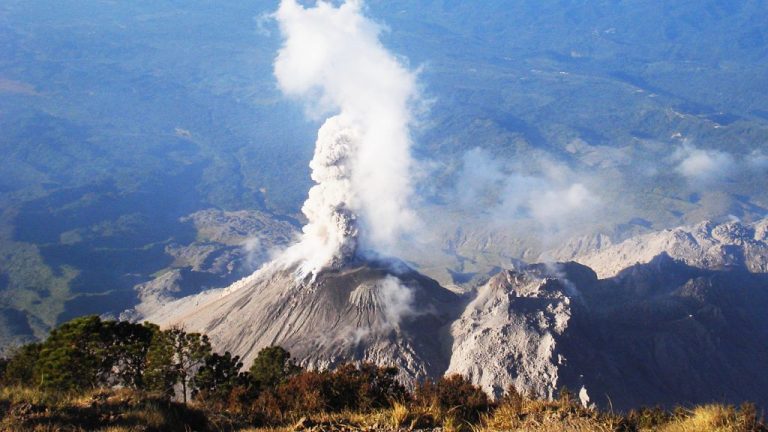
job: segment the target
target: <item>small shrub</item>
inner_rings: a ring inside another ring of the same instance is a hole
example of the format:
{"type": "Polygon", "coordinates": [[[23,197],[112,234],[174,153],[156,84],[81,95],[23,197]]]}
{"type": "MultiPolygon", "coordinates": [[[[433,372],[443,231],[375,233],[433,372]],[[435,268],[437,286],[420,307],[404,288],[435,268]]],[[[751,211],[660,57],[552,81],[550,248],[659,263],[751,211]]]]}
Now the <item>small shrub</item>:
{"type": "Polygon", "coordinates": [[[340,366],[328,375],[330,389],[333,396],[328,406],[329,410],[336,411],[350,409],[367,411],[380,408],[390,407],[394,400],[401,401],[406,400],[407,392],[405,388],[397,379],[398,370],[394,367],[380,367],[371,363],[363,363],[358,366],[348,363],[340,366]]]}
{"type": "Polygon", "coordinates": [[[40,356],[41,344],[37,343],[32,343],[20,347],[15,350],[8,361],[6,365],[3,377],[3,384],[14,386],[33,386],[39,384],[39,379],[36,373],[36,367],[40,356]]]}
{"type": "Polygon", "coordinates": [[[499,406],[505,406],[509,409],[516,412],[521,412],[522,406],[524,400],[523,396],[519,393],[514,385],[510,384],[507,388],[501,399],[499,401],[499,406]]]}
{"type": "Polygon", "coordinates": [[[766,429],[763,425],[764,421],[757,413],[757,408],[753,403],[745,402],[740,407],[737,416],[737,423],[742,430],[748,432],[752,432],[765,431],[766,429]]]}
{"type": "Polygon", "coordinates": [[[390,407],[394,400],[404,401],[408,394],[404,386],[397,381],[397,369],[381,367],[366,362],[358,366],[351,364],[344,364],[332,371],[307,371],[292,375],[277,387],[276,395],[284,411],[299,414],[318,412],[335,412],[356,410],[366,412],[375,409],[390,407]]]}
{"type": "Polygon", "coordinates": [[[424,406],[436,406],[442,411],[443,415],[449,413],[459,420],[473,422],[477,421],[480,415],[488,411],[490,406],[487,395],[478,387],[473,385],[461,375],[456,374],[440,378],[437,382],[426,380],[417,386],[414,392],[414,398],[417,404],[424,406]]]}
{"type": "Polygon", "coordinates": [[[649,408],[643,407],[638,410],[631,410],[626,417],[629,424],[638,429],[651,429],[656,428],[661,425],[668,422],[671,418],[670,414],[660,406],[649,408]]]}
{"type": "Polygon", "coordinates": [[[274,425],[282,423],[285,416],[284,414],[283,403],[272,390],[262,391],[253,403],[251,410],[253,416],[258,420],[253,423],[260,424],[270,424],[274,425]]]}
{"type": "Polygon", "coordinates": [[[326,411],[331,404],[332,395],[330,389],[330,381],[326,372],[306,371],[290,377],[277,388],[276,396],[283,410],[294,413],[301,414],[326,411]]]}
{"type": "Polygon", "coordinates": [[[406,425],[409,420],[411,416],[411,411],[405,403],[394,401],[392,405],[390,416],[390,421],[391,425],[394,429],[398,429],[406,425]]]}

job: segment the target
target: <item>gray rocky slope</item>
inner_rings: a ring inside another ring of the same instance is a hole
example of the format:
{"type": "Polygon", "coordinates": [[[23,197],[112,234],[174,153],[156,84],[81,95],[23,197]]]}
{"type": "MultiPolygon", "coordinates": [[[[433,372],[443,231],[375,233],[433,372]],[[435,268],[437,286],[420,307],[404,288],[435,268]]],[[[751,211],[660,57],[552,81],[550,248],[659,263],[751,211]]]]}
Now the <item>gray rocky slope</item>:
{"type": "Polygon", "coordinates": [[[209,335],[217,348],[243,355],[244,364],[250,364],[260,348],[275,344],[283,346],[305,367],[322,368],[353,359],[397,366],[407,381],[439,375],[446,370],[450,355],[442,338],[446,326],[456,313],[459,298],[432,280],[401,265],[368,262],[348,265],[341,269],[324,271],[315,278],[297,279],[295,268],[284,268],[277,265],[267,265],[258,272],[226,289],[213,291],[169,303],[146,318],[165,326],[178,325],[188,330],[203,332],[209,335]]]}
{"type": "Polygon", "coordinates": [[[463,373],[497,396],[507,384],[513,384],[520,390],[546,397],[562,386],[574,389],[585,388],[594,403],[621,409],[643,405],[753,400],[763,406],[767,405],[768,324],[762,311],[768,306],[768,277],[741,269],[709,270],[691,267],[662,253],[650,262],[627,268],[614,277],[600,280],[589,267],[571,262],[554,267],[537,265],[498,274],[479,290],[478,295],[453,326],[453,354],[448,372],[463,373]]]}
{"type": "Polygon", "coordinates": [[[608,245],[604,242],[601,246],[576,257],[575,260],[592,268],[601,278],[617,274],[621,270],[637,263],[646,263],[662,253],[698,268],[719,269],[730,267],[745,268],[752,272],[768,273],[768,218],[754,223],[731,222],[718,224],[710,221],[705,221],[695,225],[675,228],[637,236],[615,245],[608,245]]]}
{"type": "Polygon", "coordinates": [[[323,367],[347,360],[367,360],[400,367],[406,380],[449,373],[461,373],[496,396],[511,384],[523,392],[550,397],[561,387],[585,390],[596,404],[622,409],[643,405],[751,400],[768,407],[768,322],[763,312],[768,306],[768,276],[760,263],[766,259],[764,226],[712,223],[658,234],[673,241],[639,241],[635,239],[602,251],[605,261],[596,261],[609,270],[627,263],[624,268],[602,279],[590,267],[577,263],[523,265],[501,271],[473,292],[461,297],[402,265],[356,262],[336,271],[324,271],[314,280],[297,280],[292,269],[269,266],[230,287],[171,302],[145,318],[167,325],[175,324],[210,334],[216,348],[243,355],[247,365],[261,347],[282,344],[308,367],[323,367]]]}

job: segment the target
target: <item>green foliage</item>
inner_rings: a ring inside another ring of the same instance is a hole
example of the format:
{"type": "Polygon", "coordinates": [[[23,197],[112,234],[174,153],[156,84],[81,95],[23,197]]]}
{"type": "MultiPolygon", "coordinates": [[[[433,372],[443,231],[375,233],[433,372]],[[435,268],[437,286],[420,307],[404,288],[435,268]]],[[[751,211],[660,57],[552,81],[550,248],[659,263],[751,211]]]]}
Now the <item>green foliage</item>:
{"type": "Polygon", "coordinates": [[[147,355],[153,339],[160,331],[158,326],[150,323],[136,324],[124,321],[107,321],[106,326],[106,331],[110,335],[109,344],[105,353],[109,357],[109,361],[115,381],[124,387],[139,388],[144,388],[143,378],[147,355]]]}
{"type": "Polygon", "coordinates": [[[228,351],[221,355],[217,353],[212,353],[204,358],[204,364],[198,369],[193,381],[193,386],[192,393],[195,398],[205,400],[211,402],[222,402],[226,400],[238,386],[244,389],[250,389],[252,392],[257,391],[256,386],[251,377],[250,373],[241,373],[240,370],[243,366],[239,356],[233,356],[228,351]]]}
{"type": "Polygon", "coordinates": [[[178,327],[174,327],[156,334],[147,353],[147,368],[146,379],[148,388],[159,391],[170,397],[176,393],[174,387],[177,383],[181,385],[182,400],[186,403],[190,381],[192,380],[195,370],[203,364],[205,360],[211,353],[211,346],[207,336],[196,333],[188,333],[178,327]]]}
{"type": "Polygon", "coordinates": [[[66,390],[81,390],[95,387],[104,381],[105,376],[110,370],[110,359],[107,354],[108,342],[105,340],[107,336],[103,323],[97,316],[84,316],[63,324],[52,331],[48,339],[43,343],[36,367],[37,373],[40,377],[40,383],[42,387],[66,390]]]}
{"type": "Polygon", "coordinates": [[[250,372],[254,379],[260,383],[263,387],[274,388],[291,376],[302,370],[291,359],[290,353],[281,347],[277,346],[271,346],[261,349],[250,368],[250,372]]]}
{"type": "Polygon", "coordinates": [[[42,344],[36,343],[31,343],[18,348],[10,357],[4,371],[2,382],[7,385],[26,386],[30,386],[37,385],[38,381],[36,373],[36,367],[40,354],[42,344]]]}
{"type": "Polygon", "coordinates": [[[149,349],[153,335],[158,332],[158,328],[150,324],[141,325],[122,321],[102,321],[98,316],[84,316],[63,324],[51,332],[49,338],[40,345],[39,357],[35,363],[34,373],[43,387],[77,391],[108,385],[120,385],[126,387],[140,388],[143,384],[142,379],[146,355],[149,349]]]}
{"type": "Polygon", "coordinates": [[[167,333],[158,331],[153,337],[148,350],[145,361],[145,367],[143,379],[145,388],[151,391],[163,394],[167,398],[173,397],[175,393],[174,387],[178,379],[177,372],[173,361],[174,357],[173,347],[171,342],[167,333]]]}

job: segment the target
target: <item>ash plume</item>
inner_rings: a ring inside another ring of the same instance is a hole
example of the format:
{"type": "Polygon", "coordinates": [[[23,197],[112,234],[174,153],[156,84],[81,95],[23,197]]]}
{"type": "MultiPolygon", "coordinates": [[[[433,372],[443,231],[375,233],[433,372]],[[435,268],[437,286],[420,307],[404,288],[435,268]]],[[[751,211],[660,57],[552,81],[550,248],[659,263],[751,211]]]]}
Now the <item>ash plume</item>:
{"type": "Polygon", "coordinates": [[[338,6],[322,1],[311,7],[305,7],[294,0],[282,0],[275,15],[284,41],[274,64],[274,73],[282,93],[303,101],[308,113],[314,117],[330,116],[319,130],[314,156],[310,164],[315,183],[302,209],[308,220],[299,243],[288,249],[282,257],[290,262],[299,264],[301,276],[315,274],[324,268],[339,266],[362,251],[388,252],[416,218],[408,205],[411,189],[410,124],[412,120],[411,105],[417,98],[415,75],[383,47],[378,38],[383,28],[362,15],[362,2],[349,0],[338,6]]]}

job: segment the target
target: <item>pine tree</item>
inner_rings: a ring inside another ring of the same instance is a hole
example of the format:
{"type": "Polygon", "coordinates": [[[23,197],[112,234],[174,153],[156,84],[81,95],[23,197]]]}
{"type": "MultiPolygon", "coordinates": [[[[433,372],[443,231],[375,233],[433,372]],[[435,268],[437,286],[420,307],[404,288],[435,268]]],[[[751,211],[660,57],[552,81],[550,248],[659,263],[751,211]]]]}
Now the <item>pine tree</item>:
{"type": "Polygon", "coordinates": [[[260,383],[262,387],[274,388],[289,377],[301,371],[301,368],[294,363],[289,352],[279,346],[270,346],[259,351],[250,369],[251,374],[254,379],[260,383]]]}
{"type": "Polygon", "coordinates": [[[5,368],[3,376],[3,383],[8,385],[27,386],[33,386],[39,384],[39,377],[36,373],[36,366],[40,356],[41,344],[37,343],[32,343],[17,348],[11,355],[5,368]]]}
{"type": "Polygon", "coordinates": [[[203,364],[199,369],[196,374],[193,381],[193,396],[213,400],[222,400],[226,398],[235,386],[245,383],[251,376],[240,372],[243,365],[239,356],[233,356],[228,351],[221,355],[217,353],[213,353],[206,357],[203,364]]]}
{"type": "Polygon", "coordinates": [[[177,371],[174,365],[174,360],[173,347],[168,333],[163,331],[157,331],[153,336],[145,360],[143,379],[144,387],[151,391],[158,392],[169,398],[174,397],[174,387],[177,381],[177,371]]]}
{"type": "Polygon", "coordinates": [[[98,316],[84,316],[65,323],[52,331],[49,337],[41,346],[39,358],[36,364],[36,375],[40,377],[40,383],[42,387],[77,391],[95,387],[100,383],[111,369],[110,359],[106,354],[106,349],[108,345],[104,324],[98,316]]]}
{"type": "Polygon", "coordinates": [[[150,389],[158,390],[170,397],[175,394],[174,385],[181,384],[182,400],[186,404],[189,385],[194,373],[204,362],[205,358],[211,354],[211,346],[207,336],[196,333],[187,333],[179,327],[173,327],[160,333],[154,337],[147,354],[147,370],[144,376],[150,389]]]}

